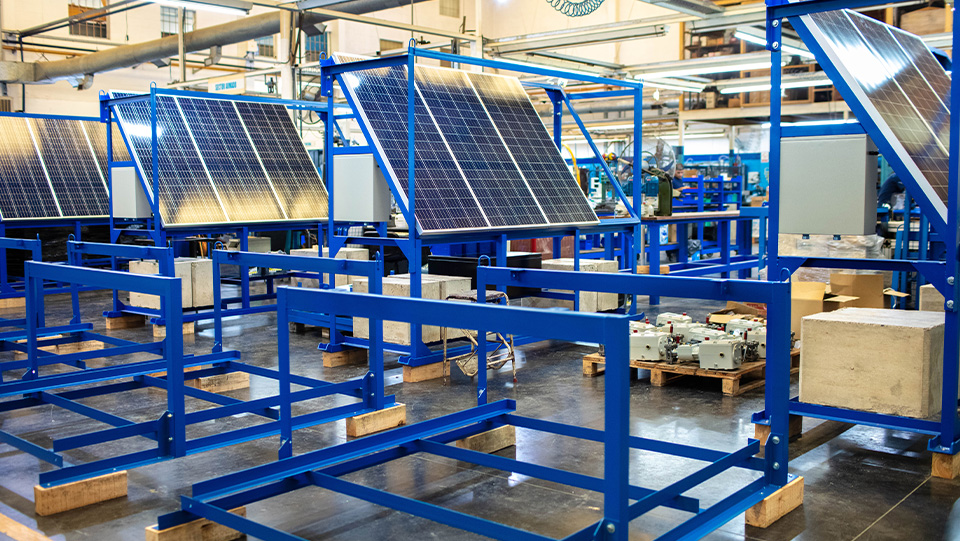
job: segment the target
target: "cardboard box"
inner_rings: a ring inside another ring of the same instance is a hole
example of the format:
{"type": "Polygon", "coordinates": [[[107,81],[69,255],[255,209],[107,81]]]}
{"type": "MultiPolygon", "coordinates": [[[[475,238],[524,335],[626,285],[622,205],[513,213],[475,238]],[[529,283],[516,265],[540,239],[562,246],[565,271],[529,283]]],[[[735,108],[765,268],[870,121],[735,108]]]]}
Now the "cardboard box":
{"type": "Polygon", "coordinates": [[[860,300],[851,306],[865,308],[884,308],[884,279],[882,274],[856,274],[844,272],[830,274],[830,294],[856,297],[860,300]]]}
{"type": "Polygon", "coordinates": [[[919,310],[924,311],[944,312],[945,297],[931,284],[927,284],[919,287],[919,310]]]}
{"type": "Polygon", "coordinates": [[[858,297],[847,295],[836,295],[828,292],[827,284],[820,282],[812,282],[792,281],[791,286],[791,331],[799,337],[801,330],[801,322],[802,318],[810,315],[837,310],[842,308],[857,307],[860,301],[858,297]]]}
{"type": "Polygon", "coordinates": [[[737,108],[741,107],[741,99],[738,97],[734,98],[729,98],[727,102],[728,109],[729,108],[737,108]]]}
{"type": "MultiPolygon", "coordinates": [[[[182,286],[182,308],[189,308],[193,306],[192,258],[177,258],[174,262],[175,276],[181,278],[182,286]]],[[[160,309],[160,300],[159,296],[130,291],[130,306],[155,309],[160,309]]],[[[129,269],[132,274],[159,275],[159,262],[155,260],[130,261],[129,269]]]]}
{"type": "Polygon", "coordinates": [[[800,381],[800,400],[809,403],[880,413],[921,418],[927,418],[940,413],[944,330],[943,316],[937,313],[907,310],[847,308],[803,317],[800,381]]]}
{"type": "Polygon", "coordinates": [[[919,35],[923,35],[941,33],[949,31],[946,21],[946,12],[944,8],[938,7],[926,7],[901,15],[900,20],[900,28],[908,32],[919,35]]]}

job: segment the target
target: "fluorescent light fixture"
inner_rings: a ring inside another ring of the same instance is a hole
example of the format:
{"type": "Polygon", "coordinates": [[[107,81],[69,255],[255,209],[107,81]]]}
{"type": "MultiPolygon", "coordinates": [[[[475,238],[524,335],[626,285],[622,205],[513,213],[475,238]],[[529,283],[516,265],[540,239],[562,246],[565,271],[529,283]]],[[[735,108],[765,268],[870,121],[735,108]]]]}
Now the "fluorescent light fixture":
{"type": "Polygon", "coordinates": [[[241,0],[151,0],[153,3],[166,6],[179,8],[200,10],[235,15],[247,15],[253,6],[253,2],[241,0]]]}
{"type": "Polygon", "coordinates": [[[675,90],[685,92],[692,92],[697,93],[702,92],[706,85],[686,81],[672,80],[665,81],[657,79],[642,78],[642,81],[645,86],[661,89],[675,90]]]}
{"type": "MultiPolygon", "coordinates": [[[[694,133],[689,133],[684,135],[684,140],[695,139],[703,139],[725,137],[728,135],[724,132],[696,132],[694,133]]],[[[661,138],[666,139],[675,139],[679,140],[679,134],[662,135],[661,138]]]]}
{"type": "MultiPolygon", "coordinates": [[[[781,123],[781,126],[824,126],[833,125],[854,124],[859,123],[859,120],[855,119],[841,119],[819,120],[792,122],[781,123]]],[[[768,128],[772,125],[768,122],[761,124],[761,128],[768,128]]]]}
{"type": "Polygon", "coordinates": [[[634,123],[624,123],[622,124],[598,125],[591,126],[587,126],[588,131],[614,130],[634,129],[634,123]]]}
{"type": "Polygon", "coordinates": [[[660,79],[664,78],[715,73],[726,73],[730,72],[763,69],[770,69],[770,60],[756,61],[714,66],[705,65],[701,66],[681,69],[671,69],[660,71],[655,71],[643,73],[636,77],[642,80],[655,79],[660,79]]]}
{"type": "MultiPolygon", "coordinates": [[[[832,85],[832,81],[827,78],[819,78],[817,79],[812,79],[783,82],[780,87],[784,89],[797,88],[816,87],[821,86],[828,86],[832,85]]],[[[723,88],[720,91],[721,94],[732,94],[744,92],[769,91],[772,87],[770,83],[760,83],[756,84],[748,84],[723,88]]]]}
{"type": "MultiPolygon", "coordinates": [[[[766,38],[748,33],[738,29],[734,34],[734,37],[740,40],[755,44],[760,46],[767,47],[766,38]]],[[[814,59],[815,55],[809,51],[793,46],[785,44],[781,44],[781,50],[783,53],[795,55],[810,59],[814,59]]]]}

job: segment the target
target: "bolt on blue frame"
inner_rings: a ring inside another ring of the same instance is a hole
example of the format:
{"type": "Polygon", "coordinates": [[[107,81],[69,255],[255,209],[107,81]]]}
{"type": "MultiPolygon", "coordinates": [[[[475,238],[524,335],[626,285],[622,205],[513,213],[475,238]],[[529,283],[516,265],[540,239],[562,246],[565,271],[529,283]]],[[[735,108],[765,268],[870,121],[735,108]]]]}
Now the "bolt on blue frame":
{"type": "MultiPolygon", "coordinates": [[[[52,486],[278,434],[284,434],[278,452],[281,458],[292,452],[292,431],[390,407],[395,402],[392,396],[384,396],[382,365],[358,379],[332,383],[291,373],[289,358],[282,358],[276,370],[239,362],[239,352],[219,351],[203,355],[184,355],[182,333],[170,331],[161,342],[140,343],[85,331],[78,333],[84,340],[99,340],[110,348],[61,355],[38,351],[44,280],[50,280],[161,296],[166,323],[176,329],[182,325],[180,278],[27,262],[27,334],[25,371],[19,379],[0,383],[0,412],[25,410],[48,403],[109,425],[106,429],[55,439],[51,450],[7,431],[0,431],[0,440],[60,468],[40,474],[40,485],[52,486]],[[158,411],[155,421],[135,422],[78,401],[85,398],[108,395],[150,387],[166,391],[166,407],[158,411]],[[238,372],[278,381],[283,392],[277,395],[243,401],[185,385],[185,380],[238,372]],[[157,443],[153,448],[72,465],[60,453],[130,438],[143,438],[157,443]],[[186,427],[248,412],[268,422],[188,438],[186,427]],[[155,355],[157,359],[126,362],[67,372],[42,373],[43,366],[50,364],[75,364],[81,369],[88,360],[143,353],[155,355]],[[356,402],[293,416],[290,404],[335,395],[355,398],[356,402]],[[216,406],[198,411],[186,411],[186,398],[203,400],[216,406]],[[303,388],[290,392],[291,384],[303,388]],[[185,368],[199,368],[185,373],[185,368]]],[[[350,272],[379,277],[382,271],[378,262],[349,261],[350,272]]],[[[332,273],[346,268],[344,260],[318,258],[317,268],[332,273]]],[[[112,246],[117,252],[95,247],[96,253],[118,254],[126,246],[112,246]]],[[[74,257],[93,247],[74,246],[74,257]]],[[[135,247],[156,253],[170,248],[135,247]]],[[[280,336],[288,339],[285,326],[280,336]]]]}
{"type": "MultiPolygon", "coordinates": [[[[960,108],[960,90],[954,78],[951,83],[950,110],[954,112],[950,119],[949,174],[948,200],[946,217],[940,215],[928,200],[918,200],[924,215],[946,245],[946,261],[783,257],[777,253],[781,153],[780,144],[783,138],[861,133],[869,135],[912,194],[923,192],[919,188],[926,180],[916,178],[852,90],[840,75],[838,69],[800,19],[802,15],[833,10],[881,5],[877,0],[808,0],[790,3],[779,0],[767,0],[767,41],[772,63],[771,96],[780,96],[782,87],[782,75],[779,69],[782,53],[780,47],[783,21],[790,21],[857,116],[860,123],[814,127],[781,125],[782,105],[778,98],[771,101],[770,166],[770,240],[768,247],[769,280],[784,280],[801,267],[877,270],[900,272],[918,272],[945,297],[945,332],[943,356],[943,373],[940,420],[936,421],[865,412],[800,402],[798,396],[792,399],[780,397],[788,403],[790,414],[911,432],[932,436],[927,448],[936,453],[955,455],[960,451],[960,427],[957,411],[960,364],[960,323],[957,276],[960,269],[958,254],[960,215],[960,193],[957,188],[960,171],[960,108]]],[[[754,423],[769,424],[771,411],[769,401],[764,411],[754,414],[754,423]]],[[[954,25],[953,36],[954,51],[960,45],[960,31],[954,25]]]]}
{"type": "MultiPolygon", "coordinates": [[[[372,145],[372,128],[366,125],[349,93],[344,93],[352,113],[339,115],[334,108],[334,82],[344,86],[343,75],[356,71],[397,66],[407,66],[407,148],[408,154],[407,193],[401,193],[401,186],[388,179],[388,185],[409,227],[409,237],[395,238],[386,236],[386,224],[377,224],[379,237],[353,237],[338,234],[332,226],[327,229],[328,241],[333,256],[346,243],[383,247],[397,247],[409,262],[411,297],[422,297],[422,248],[435,245],[478,242],[493,242],[496,247],[495,264],[506,265],[509,240],[553,237],[554,253],[559,254],[561,237],[572,236],[577,239],[586,234],[599,234],[609,239],[605,246],[606,255],[612,259],[619,250],[621,271],[635,273],[640,240],[639,219],[613,172],[607,167],[605,173],[628,209],[630,217],[618,219],[602,220],[599,224],[579,227],[561,226],[518,229],[424,234],[416,220],[415,209],[417,200],[414,160],[414,67],[418,58],[445,61],[460,65],[473,65],[558,78],[569,81],[581,81],[613,86],[619,89],[601,93],[606,97],[629,97],[634,99],[635,154],[639,156],[642,125],[642,83],[595,76],[553,68],[465,56],[418,48],[411,45],[406,54],[340,64],[325,58],[321,64],[321,92],[326,98],[326,109],[318,113],[325,127],[324,154],[324,168],[332,214],[334,197],[333,188],[334,156],[342,154],[371,153],[383,171],[388,171],[386,156],[381,155],[376,145],[372,145]],[[339,130],[337,120],[355,118],[368,145],[339,147],[334,145],[334,133],[339,130]]],[[[567,108],[597,157],[602,155],[570,101],[578,98],[555,85],[537,85],[546,89],[554,104],[553,133],[555,144],[561,148],[563,106],[567,108]]],[[[411,345],[386,343],[389,350],[401,354],[400,363],[412,367],[442,362],[443,353],[431,350],[422,340],[421,326],[414,322],[411,327],[411,345]]],[[[369,341],[356,338],[347,338],[344,344],[351,347],[369,348],[369,341]]],[[[575,241],[574,260],[578,267],[581,256],[579,243],[575,241]]],[[[571,294],[568,298],[578,304],[579,295],[571,294]]],[[[467,349],[459,348],[450,354],[465,353],[467,349]]],[[[516,344],[526,343],[528,339],[518,337],[516,344]]],[[[635,313],[635,301],[629,309],[635,313]]]]}
{"type": "MultiPolygon", "coordinates": [[[[428,324],[573,341],[600,342],[607,347],[604,430],[596,430],[520,416],[512,399],[487,403],[485,370],[478,371],[477,407],[195,484],[191,496],[183,496],[180,511],[160,517],[158,527],[163,530],[201,517],[269,541],[303,539],[260,522],[228,513],[232,509],[312,485],[493,538],[504,540],[548,540],[542,535],[344,480],[341,476],[415,453],[427,453],[521,474],[603,494],[603,518],[563,538],[569,540],[627,540],[630,521],[658,507],[674,508],[693,515],[657,539],[699,539],[791,481],[787,471],[787,407],[784,399],[789,389],[789,287],[788,283],[493,268],[480,268],[477,285],[502,284],[568,289],[577,286],[585,290],[662,295],[719,300],[734,299],[767,303],[770,308],[768,343],[767,402],[773,414],[773,427],[763,459],[755,456],[761,443],[751,438],[744,447],[727,453],[629,435],[629,315],[579,313],[383,296],[327,290],[306,290],[281,287],[278,294],[278,321],[281,357],[289,358],[284,327],[289,321],[309,320],[319,313],[370,318],[372,367],[383,363],[382,321],[386,320],[428,324]],[[604,477],[599,478],[449,446],[455,440],[507,425],[603,443],[604,477]],[[699,470],[658,491],[629,484],[629,450],[638,449],[706,462],[699,470]],[[700,501],[684,493],[732,468],[756,471],[759,475],[710,506],[702,507],[700,501]]],[[[482,340],[478,355],[486,355],[482,340]]]]}

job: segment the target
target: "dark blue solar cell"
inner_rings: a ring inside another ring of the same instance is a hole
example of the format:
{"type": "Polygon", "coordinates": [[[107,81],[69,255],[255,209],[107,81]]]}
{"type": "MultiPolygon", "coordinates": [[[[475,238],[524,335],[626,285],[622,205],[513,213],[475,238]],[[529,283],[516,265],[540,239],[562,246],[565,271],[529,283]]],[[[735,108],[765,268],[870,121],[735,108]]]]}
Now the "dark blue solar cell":
{"type": "Polygon", "coordinates": [[[94,157],[92,148],[79,121],[49,118],[37,119],[33,118],[29,120],[49,180],[63,216],[70,217],[105,216],[109,214],[109,199],[105,180],[94,157]]]}
{"type": "Polygon", "coordinates": [[[30,133],[27,120],[23,118],[0,116],[0,213],[5,220],[25,218],[45,218],[62,216],[45,173],[32,137],[30,133]]]}

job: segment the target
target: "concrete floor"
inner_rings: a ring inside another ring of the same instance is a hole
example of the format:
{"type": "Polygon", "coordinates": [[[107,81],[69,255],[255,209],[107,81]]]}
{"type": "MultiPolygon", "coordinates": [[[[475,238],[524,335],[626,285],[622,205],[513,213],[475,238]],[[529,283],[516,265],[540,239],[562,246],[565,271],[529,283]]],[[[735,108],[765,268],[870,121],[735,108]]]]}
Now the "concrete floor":
{"type": "MultiPolygon", "coordinates": [[[[807,420],[807,435],[792,445],[790,470],[806,478],[805,504],[769,529],[746,528],[738,517],[706,538],[713,540],[940,540],[947,516],[960,493],[960,482],[931,478],[925,439],[910,434],[807,420]]],[[[274,460],[279,439],[268,438],[129,471],[129,497],[50,517],[36,517],[33,512],[33,490],[38,473],[50,467],[10,447],[0,444],[0,513],[58,540],[140,540],[159,514],[178,509],[178,496],[189,493],[192,483],[274,460]]],[[[601,498],[594,493],[444,459],[417,455],[348,476],[352,480],[554,537],[567,535],[600,518],[601,498]]],[[[631,383],[631,433],[722,450],[738,449],[754,433],[749,415],[762,407],[762,389],[734,398],[721,396],[719,380],[682,380],[658,389],[642,378],[631,383]]],[[[248,507],[249,517],[308,539],[341,540],[468,540],[482,537],[318,489],[307,489],[248,507]]],[[[596,348],[566,343],[543,343],[523,347],[515,385],[508,366],[490,376],[490,399],[514,398],[521,414],[602,429],[604,378],[582,377],[580,357],[596,348]]],[[[402,385],[400,365],[389,363],[387,390],[408,406],[408,423],[468,408],[473,402],[473,382],[456,371],[449,379],[402,385]]],[[[500,452],[504,455],[591,475],[602,475],[601,445],[517,429],[517,447],[500,452]]],[[[46,406],[0,417],[1,428],[42,444],[54,436],[83,433],[103,426],[73,414],[46,406]]],[[[225,346],[242,351],[244,362],[273,367],[277,359],[274,315],[259,315],[227,320],[225,346]]],[[[652,488],[667,486],[701,463],[635,451],[631,456],[631,482],[652,488]]],[[[291,337],[294,370],[298,373],[337,382],[363,374],[364,368],[322,369],[316,346],[320,334],[315,330],[291,337]]],[[[143,391],[86,401],[134,420],[157,418],[166,396],[157,390],[143,391]]],[[[301,453],[345,441],[343,421],[297,432],[294,451],[301,453]]],[[[654,539],[687,514],[660,509],[631,524],[631,540],[654,539]]],[[[733,472],[689,493],[711,503],[732,492],[734,483],[751,479],[749,474],[733,472]]],[[[79,462],[144,448],[144,444],[132,441],[68,454],[79,462]]],[[[83,311],[100,331],[107,297],[101,292],[84,293],[83,311]]],[[[715,305],[667,299],[659,310],[685,311],[702,319],[715,305]]],[[[248,416],[196,426],[190,435],[206,434],[259,422],[248,416]]],[[[210,351],[213,329],[206,322],[185,344],[191,352],[210,351]]],[[[266,396],[276,392],[270,383],[254,377],[250,389],[228,393],[238,398],[266,396]]],[[[64,299],[50,298],[49,325],[65,321],[67,306],[64,299]]],[[[148,329],[116,331],[117,335],[146,339],[148,329]]],[[[297,406],[300,413],[333,403],[319,400],[297,406]]],[[[188,408],[205,408],[202,402],[190,401],[188,408]]]]}

